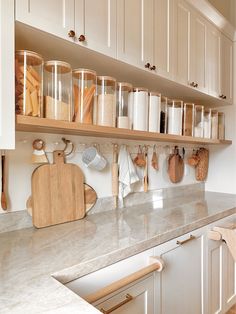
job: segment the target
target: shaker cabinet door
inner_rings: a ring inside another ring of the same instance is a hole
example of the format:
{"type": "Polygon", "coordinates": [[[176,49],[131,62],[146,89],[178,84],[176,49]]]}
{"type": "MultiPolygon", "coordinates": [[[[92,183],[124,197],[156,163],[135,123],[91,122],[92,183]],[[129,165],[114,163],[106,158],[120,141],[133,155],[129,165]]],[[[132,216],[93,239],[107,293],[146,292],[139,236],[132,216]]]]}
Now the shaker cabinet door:
{"type": "Polygon", "coordinates": [[[149,63],[151,68],[153,65],[153,0],[119,0],[117,7],[117,56],[119,60],[120,60],[139,67],[145,70],[145,65],[149,63]]]}
{"type": "Polygon", "coordinates": [[[74,18],[74,0],[16,0],[16,20],[27,24],[42,30],[63,38],[69,39],[68,34],[70,30],[74,31],[75,27],[74,18]]]}
{"type": "Polygon", "coordinates": [[[116,57],[116,0],[75,0],[75,24],[76,36],[80,44],[91,49],[104,54],[112,57],[116,57]]]}
{"type": "Polygon", "coordinates": [[[233,101],[232,88],[232,84],[233,78],[232,80],[233,66],[233,45],[232,41],[222,34],[221,35],[221,95],[223,95],[223,97],[227,102],[232,103],[233,101]]]}
{"type": "Polygon", "coordinates": [[[189,84],[194,83],[197,89],[203,92],[208,92],[208,89],[206,77],[206,50],[207,28],[207,24],[206,20],[197,13],[194,12],[191,16],[190,35],[190,71],[189,84]]]}
{"type": "Polygon", "coordinates": [[[220,77],[221,73],[220,68],[220,49],[221,35],[217,28],[210,24],[208,24],[207,41],[207,77],[209,90],[208,91],[209,94],[215,97],[219,97],[220,93],[220,77]]]}
{"type": "Polygon", "coordinates": [[[14,149],[15,145],[15,101],[14,92],[15,88],[14,81],[15,83],[14,75],[15,71],[14,66],[14,40],[15,42],[14,33],[14,0],[0,0],[0,67],[1,71],[0,72],[0,149],[14,149]]]}

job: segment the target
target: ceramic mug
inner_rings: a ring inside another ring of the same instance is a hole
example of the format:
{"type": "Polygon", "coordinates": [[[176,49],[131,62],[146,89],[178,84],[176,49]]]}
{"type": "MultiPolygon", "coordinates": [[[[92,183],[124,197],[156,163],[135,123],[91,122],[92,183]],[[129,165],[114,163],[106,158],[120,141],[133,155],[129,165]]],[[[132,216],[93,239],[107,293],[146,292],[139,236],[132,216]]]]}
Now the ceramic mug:
{"type": "Polygon", "coordinates": [[[98,171],[102,171],[105,168],[107,164],[107,160],[100,154],[96,147],[90,147],[86,149],[85,149],[82,155],[82,160],[85,165],[85,166],[98,171]]]}

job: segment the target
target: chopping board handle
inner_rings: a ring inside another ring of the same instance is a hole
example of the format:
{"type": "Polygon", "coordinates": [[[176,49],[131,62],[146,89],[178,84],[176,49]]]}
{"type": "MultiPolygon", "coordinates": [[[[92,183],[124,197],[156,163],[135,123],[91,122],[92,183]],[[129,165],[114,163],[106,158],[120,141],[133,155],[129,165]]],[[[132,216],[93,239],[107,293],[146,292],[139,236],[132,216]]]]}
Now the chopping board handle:
{"type": "Polygon", "coordinates": [[[53,158],[54,164],[65,163],[65,158],[64,151],[62,150],[57,150],[53,152],[53,158]]]}

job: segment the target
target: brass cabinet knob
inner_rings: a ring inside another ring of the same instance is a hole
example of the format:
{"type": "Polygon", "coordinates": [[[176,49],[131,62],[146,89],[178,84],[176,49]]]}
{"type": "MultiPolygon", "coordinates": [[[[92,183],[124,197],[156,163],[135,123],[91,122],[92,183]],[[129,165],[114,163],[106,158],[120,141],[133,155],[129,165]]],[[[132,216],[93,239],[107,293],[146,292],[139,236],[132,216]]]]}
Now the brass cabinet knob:
{"type": "Polygon", "coordinates": [[[145,66],[145,68],[150,68],[150,63],[146,63],[145,66]]]}
{"type": "Polygon", "coordinates": [[[74,38],[75,36],[75,32],[72,30],[71,29],[68,33],[68,35],[70,38],[74,38]]]}
{"type": "Polygon", "coordinates": [[[85,36],[81,34],[78,39],[81,43],[82,42],[86,40],[85,36]]]}
{"type": "Polygon", "coordinates": [[[196,89],[198,87],[198,83],[195,83],[194,86],[196,89]]]}
{"type": "Polygon", "coordinates": [[[156,70],[156,66],[154,64],[150,69],[150,70],[154,70],[155,71],[156,70]]]}
{"type": "Polygon", "coordinates": [[[223,97],[223,99],[226,99],[227,98],[224,94],[223,97]]]}
{"type": "Polygon", "coordinates": [[[224,95],[222,94],[218,96],[220,97],[218,98],[222,98],[223,100],[224,95]]]}
{"type": "Polygon", "coordinates": [[[189,85],[193,87],[195,87],[195,82],[191,82],[189,85]]]}

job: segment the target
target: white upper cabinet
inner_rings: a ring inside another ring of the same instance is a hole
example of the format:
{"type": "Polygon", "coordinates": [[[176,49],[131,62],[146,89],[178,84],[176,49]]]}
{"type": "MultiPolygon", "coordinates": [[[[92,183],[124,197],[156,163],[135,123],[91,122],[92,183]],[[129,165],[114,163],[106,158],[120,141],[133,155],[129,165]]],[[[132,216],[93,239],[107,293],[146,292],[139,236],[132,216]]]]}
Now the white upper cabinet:
{"type": "Polygon", "coordinates": [[[14,0],[0,0],[0,67],[1,71],[0,72],[0,149],[14,149],[15,145],[15,101],[14,92],[15,88],[14,67],[14,40],[15,42],[14,33],[14,0]]]}
{"type": "Polygon", "coordinates": [[[216,27],[210,24],[208,24],[207,41],[207,71],[208,89],[208,93],[213,96],[218,98],[220,94],[220,77],[221,73],[220,64],[221,60],[220,59],[221,37],[221,34],[216,27]]]}
{"type": "Polygon", "coordinates": [[[206,68],[206,51],[207,29],[207,23],[205,19],[198,13],[192,12],[191,16],[190,31],[190,66],[189,81],[189,85],[198,89],[204,92],[208,92],[208,88],[206,76],[207,73],[206,68]]]}
{"type": "Polygon", "coordinates": [[[118,59],[124,61],[133,65],[138,66],[144,69],[146,64],[150,64],[151,68],[153,65],[153,0],[119,0],[119,4],[117,6],[117,55],[118,59]]]}
{"type": "Polygon", "coordinates": [[[76,37],[78,41],[82,45],[91,49],[112,57],[116,57],[116,0],[75,0],[75,29],[76,37]]]}
{"type": "Polygon", "coordinates": [[[75,20],[74,15],[75,5],[74,0],[16,0],[16,18],[17,20],[35,27],[47,32],[51,33],[57,36],[68,39],[68,32],[75,29],[75,20]]]}
{"type": "Polygon", "coordinates": [[[232,103],[233,101],[233,93],[232,88],[233,90],[233,83],[232,85],[233,79],[233,42],[221,33],[221,84],[220,97],[226,100],[227,102],[232,103]]]}

